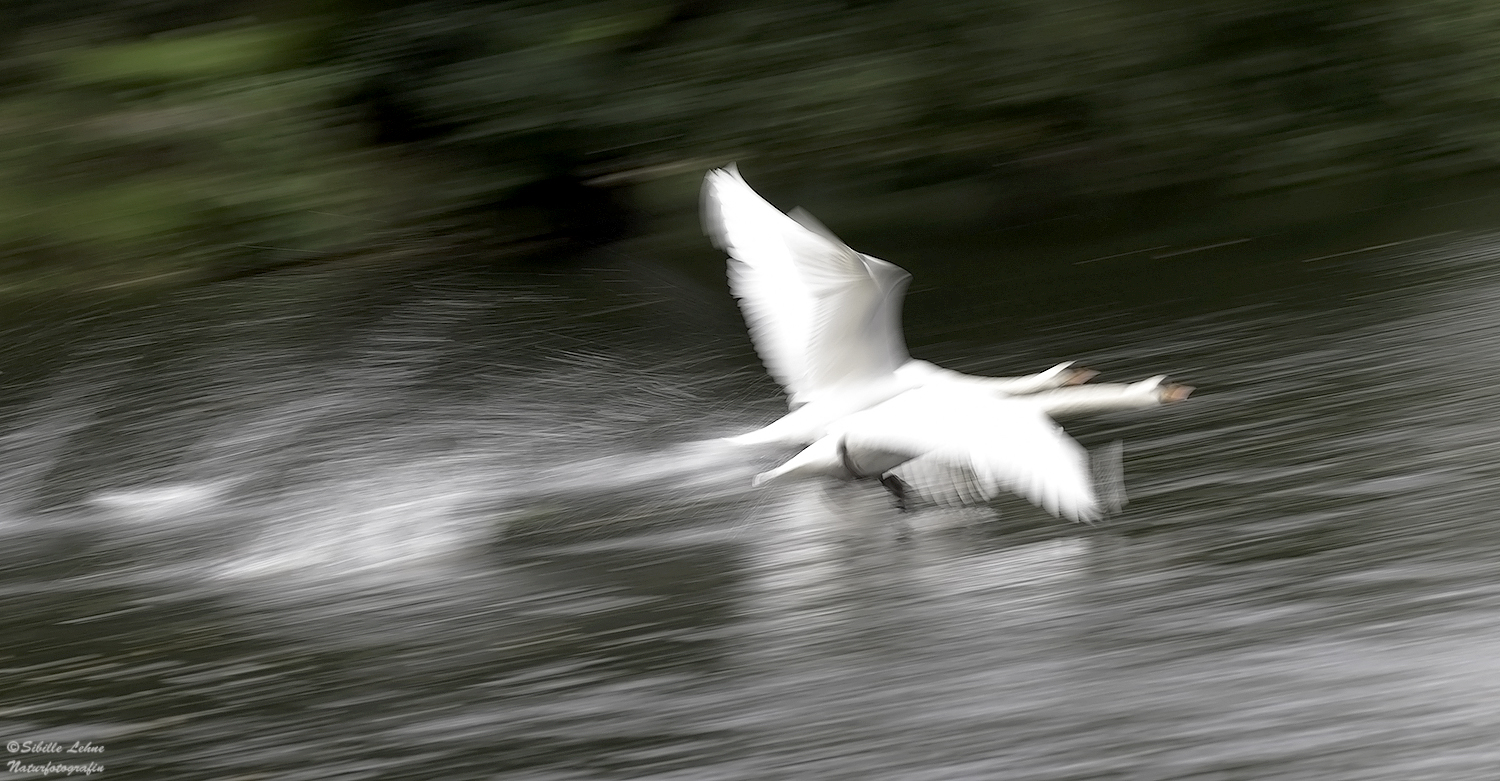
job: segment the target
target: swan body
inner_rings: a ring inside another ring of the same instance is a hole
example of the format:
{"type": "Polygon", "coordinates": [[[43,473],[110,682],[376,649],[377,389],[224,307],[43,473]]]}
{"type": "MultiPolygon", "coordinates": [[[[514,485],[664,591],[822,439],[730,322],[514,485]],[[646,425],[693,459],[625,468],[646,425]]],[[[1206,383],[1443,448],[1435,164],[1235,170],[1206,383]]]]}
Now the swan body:
{"type": "Polygon", "coordinates": [[[742,445],[777,444],[791,446],[803,446],[825,435],[830,425],[849,415],[875,406],[908,391],[926,387],[966,387],[999,396],[1017,395],[1049,390],[1059,390],[1093,376],[1093,371],[1074,367],[1073,362],[1062,363],[1044,372],[1020,377],[977,377],[947,370],[925,361],[909,360],[889,376],[876,378],[864,383],[850,385],[837,394],[831,394],[798,407],[773,423],[747,434],[726,438],[731,443],[742,445]]]}
{"type": "Polygon", "coordinates": [[[783,465],[756,477],[756,485],[775,480],[830,476],[844,479],[879,478],[904,506],[904,483],[897,472],[940,473],[967,485],[953,494],[970,501],[988,500],[1002,489],[1014,491],[1059,516],[1088,521],[1101,513],[1088,468],[1088,454],[1052,421],[1051,416],[1158,404],[1185,398],[1189,390],[1157,378],[1133,384],[1077,387],[1095,374],[1067,362],[1025,377],[976,377],[910,358],[901,328],[901,302],[912,277],[896,265],[853,250],[804,211],[783,213],[752,190],[732,165],[706,174],[701,208],[706,232],[729,255],[728,278],[762,362],[788,394],[789,413],[761,429],[726,440],[739,445],[775,444],[805,448],[783,465]]]}
{"type": "Polygon", "coordinates": [[[903,500],[906,480],[916,480],[923,491],[971,502],[992,500],[1002,489],[1019,495],[1057,516],[1089,522],[1103,515],[1090,473],[1088,453],[1052,420],[1052,415],[1154,406],[1184,400],[1193,389],[1156,377],[1136,383],[1067,388],[1020,396],[996,396],[970,384],[932,385],[912,390],[830,424],[827,433],[779,467],[756,476],[756,486],[775,480],[832,477],[845,480],[876,478],[890,486],[893,474],[899,500],[903,500]],[[917,461],[916,471],[903,474],[898,468],[917,461]]]}

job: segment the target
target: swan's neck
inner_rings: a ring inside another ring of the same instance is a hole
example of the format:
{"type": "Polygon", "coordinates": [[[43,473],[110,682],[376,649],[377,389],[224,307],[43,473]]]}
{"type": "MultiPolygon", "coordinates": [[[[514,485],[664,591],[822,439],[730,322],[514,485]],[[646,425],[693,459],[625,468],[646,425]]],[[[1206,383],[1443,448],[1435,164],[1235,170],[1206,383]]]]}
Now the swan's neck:
{"type": "Polygon", "coordinates": [[[1113,410],[1135,409],[1158,406],[1163,403],[1159,383],[1143,382],[1128,384],[1102,384],[1060,388],[1033,394],[1023,398],[1039,405],[1051,417],[1064,417],[1113,410]]]}
{"type": "Polygon", "coordinates": [[[946,382],[950,382],[1010,395],[1023,395],[1056,388],[1076,382],[1079,376],[1092,376],[1093,372],[1073,368],[1073,361],[1061,363],[1046,371],[1030,375],[1014,377],[993,377],[969,375],[942,368],[928,362],[913,359],[896,370],[897,377],[912,387],[917,387],[946,382]]]}

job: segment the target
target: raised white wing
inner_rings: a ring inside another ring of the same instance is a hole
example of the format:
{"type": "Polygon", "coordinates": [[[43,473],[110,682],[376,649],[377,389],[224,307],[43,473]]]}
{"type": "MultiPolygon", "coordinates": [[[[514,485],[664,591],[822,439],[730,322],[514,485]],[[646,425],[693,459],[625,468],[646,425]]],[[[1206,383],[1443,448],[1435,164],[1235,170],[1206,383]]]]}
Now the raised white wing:
{"type": "Polygon", "coordinates": [[[848,417],[838,425],[850,458],[859,463],[861,456],[875,465],[886,454],[899,454],[907,459],[895,472],[914,483],[918,491],[944,504],[969,504],[989,500],[1003,490],[1013,492],[1058,516],[1086,522],[1100,516],[1100,505],[1093,486],[1087,452],[1026,397],[1000,398],[975,390],[948,386],[923,388],[907,392],[873,408],[848,417]]]}
{"type": "Polygon", "coordinates": [[[908,359],[900,324],[901,301],[911,276],[897,266],[852,250],[806,214],[785,215],[749,188],[734,166],[709,172],[704,183],[702,205],[703,223],[712,240],[730,255],[728,274],[731,290],[741,305],[754,345],[770,373],[784,387],[794,408],[811,401],[830,389],[887,376],[908,359]]]}

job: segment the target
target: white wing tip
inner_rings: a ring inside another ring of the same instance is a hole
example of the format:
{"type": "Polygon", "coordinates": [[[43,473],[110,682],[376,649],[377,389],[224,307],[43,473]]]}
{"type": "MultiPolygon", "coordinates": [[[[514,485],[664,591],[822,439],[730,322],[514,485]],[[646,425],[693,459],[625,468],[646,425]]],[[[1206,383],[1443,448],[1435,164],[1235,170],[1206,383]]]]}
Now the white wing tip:
{"type": "Polygon", "coordinates": [[[717,186],[724,183],[731,183],[748,186],[735,163],[730,163],[722,167],[711,169],[705,174],[705,186],[717,186]]]}
{"type": "Polygon", "coordinates": [[[700,193],[700,212],[702,225],[704,232],[718,248],[728,250],[730,243],[728,239],[728,231],[725,225],[723,200],[725,196],[724,188],[740,187],[754,194],[739,172],[736,164],[732,162],[722,167],[711,169],[706,173],[700,193]]]}

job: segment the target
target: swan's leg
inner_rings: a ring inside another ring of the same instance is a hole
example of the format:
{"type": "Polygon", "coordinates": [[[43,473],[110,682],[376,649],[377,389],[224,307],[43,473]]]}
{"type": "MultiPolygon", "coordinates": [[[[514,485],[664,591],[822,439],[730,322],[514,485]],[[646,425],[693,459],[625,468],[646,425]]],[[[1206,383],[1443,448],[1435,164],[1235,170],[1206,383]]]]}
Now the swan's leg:
{"type": "Polygon", "coordinates": [[[891,494],[899,514],[896,520],[896,538],[903,541],[910,538],[912,531],[910,523],[906,516],[909,510],[908,501],[908,493],[911,487],[892,472],[879,477],[880,482],[891,494]]]}
{"type": "Polygon", "coordinates": [[[880,482],[892,495],[896,508],[902,513],[908,512],[908,492],[911,487],[892,472],[879,477],[880,482]]]}

